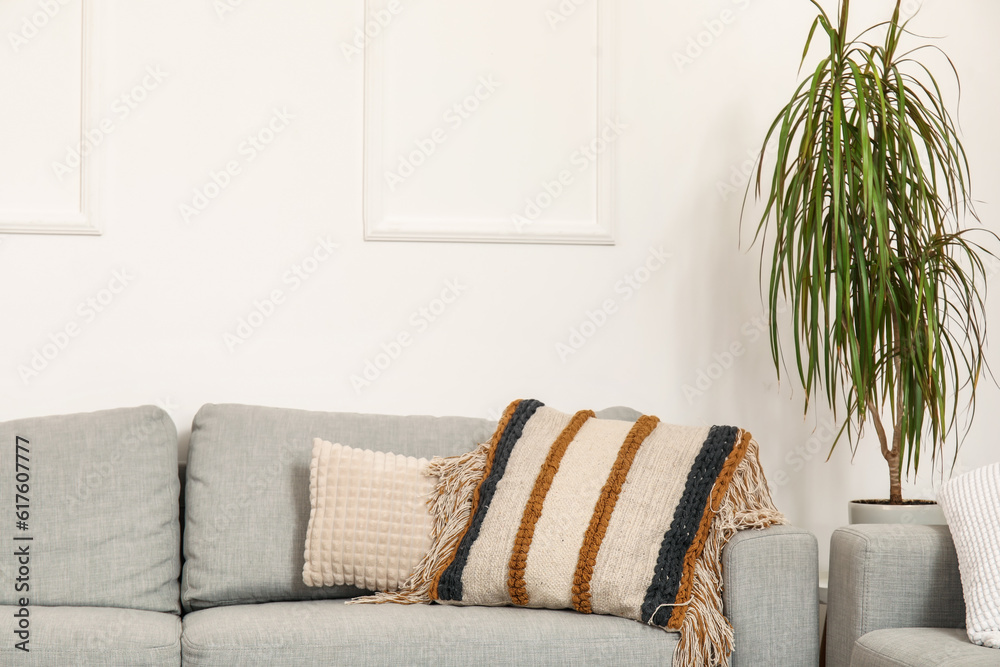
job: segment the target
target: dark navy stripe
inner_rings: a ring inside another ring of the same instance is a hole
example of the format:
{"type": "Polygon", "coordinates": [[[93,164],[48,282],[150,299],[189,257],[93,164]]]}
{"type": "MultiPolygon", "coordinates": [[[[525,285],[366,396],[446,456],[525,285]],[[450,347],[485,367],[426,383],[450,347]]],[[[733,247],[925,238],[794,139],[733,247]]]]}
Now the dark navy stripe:
{"type": "Polygon", "coordinates": [[[677,604],[676,598],[683,574],[684,559],[699,529],[707,503],[716,481],[735,443],[738,431],[737,427],[713,426],[696,458],[687,478],[682,498],[675,511],[673,520],[662,542],[650,586],[647,590],[641,610],[642,622],[649,622],[652,615],[654,625],[665,626],[673,612],[673,607],[657,608],[664,604],[677,604]]]}
{"type": "Polygon", "coordinates": [[[481,527],[494,495],[497,484],[504,474],[511,452],[521,436],[526,423],[543,403],[532,398],[520,402],[511,417],[497,445],[489,475],[482,483],[479,490],[479,501],[471,523],[458,548],[452,562],[441,576],[438,583],[437,596],[440,600],[459,601],[462,597],[462,576],[472,545],[478,537],[481,527]]]}

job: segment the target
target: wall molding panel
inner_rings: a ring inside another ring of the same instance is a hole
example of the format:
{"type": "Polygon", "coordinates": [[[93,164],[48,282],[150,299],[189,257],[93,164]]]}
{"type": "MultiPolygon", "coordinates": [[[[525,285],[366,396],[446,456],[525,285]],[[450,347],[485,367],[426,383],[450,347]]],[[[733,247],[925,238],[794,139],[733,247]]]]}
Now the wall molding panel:
{"type": "MultiPolygon", "coordinates": [[[[33,127],[5,128],[20,140],[13,155],[4,156],[12,165],[24,164],[14,176],[3,174],[9,190],[0,192],[0,233],[98,235],[102,232],[97,212],[98,198],[98,157],[101,147],[88,139],[88,133],[100,132],[101,119],[97,113],[97,80],[94,63],[96,41],[95,0],[72,0],[66,3],[52,3],[59,13],[48,15],[38,3],[15,2],[6,7],[8,20],[13,27],[8,35],[9,47],[1,57],[10,61],[8,72],[24,71],[17,80],[21,86],[14,98],[27,113],[41,117],[45,114],[66,113],[66,107],[75,107],[78,116],[70,122],[52,123],[57,127],[71,128],[72,132],[66,136],[56,133],[51,137],[33,127]],[[79,76],[67,76],[61,50],[65,35],[79,31],[79,51],[76,62],[65,63],[67,68],[79,68],[79,76]],[[73,87],[55,92],[61,100],[73,100],[77,105],[53,104],[51,99],[40,96],[53,94],[52,88],[59,79],[74,78],[73,87]],[[23,193],[29,190],[33,193],[30,198],[23,193]],[[50,191],[61,196],[48,196],[50,191]]],[[[47,119],[36,124],[49,124],[47,119]]]]}
{"type": "Polygon", "coordinates": [[[438,3],[404,3],[399,0],[367,0],[364,54],[364,236],[365,240],[593,244],[614,244],[614,188],[616,143],[626,127],[615,114],[615,3],[611,0],[592,0],[566,15],[531,0],[492,0],[484,4],[448,0],[438,3]]]}

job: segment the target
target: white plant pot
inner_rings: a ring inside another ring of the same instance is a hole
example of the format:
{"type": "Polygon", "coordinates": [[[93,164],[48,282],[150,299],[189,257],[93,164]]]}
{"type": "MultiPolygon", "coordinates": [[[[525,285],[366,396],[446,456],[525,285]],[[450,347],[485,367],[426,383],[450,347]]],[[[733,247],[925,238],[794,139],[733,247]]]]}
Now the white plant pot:
{"type": "Polygon", "coordinates": [[[854,501],[850,501],[849,506],[849,524],[902,524],[925,525],[946,525],[946,521],[941,507],[937,504],[893,505],[872,504],[854,501]]]}

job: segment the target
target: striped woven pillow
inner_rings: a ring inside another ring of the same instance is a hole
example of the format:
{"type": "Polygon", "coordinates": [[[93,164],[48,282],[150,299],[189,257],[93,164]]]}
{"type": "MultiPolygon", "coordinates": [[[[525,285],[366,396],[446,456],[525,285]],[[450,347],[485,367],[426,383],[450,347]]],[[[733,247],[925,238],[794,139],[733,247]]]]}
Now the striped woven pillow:
{"type": "Polygon", "coordinates": [[[431,550],[399,592],[379,595],[365,601],[430,602],[470,605],[519,605],[622,616],[681,634],[674,663],[684,665],[727,663],[732,647],[732,629],[721,613],[721,549],[738,528],[761,528],[785,521],[773,506],[758,459],[756,444],[748,432],[731,426],[687,427],[661,423],[656,417],[643,416],[634,423],[597,419],[589,409],[570,415],[544,406],[538,400],[518,400],[507,408],[491,441],[466,456],[432,460],[426,474],[440,477],[430,503],[434,524],[431,550]]]}

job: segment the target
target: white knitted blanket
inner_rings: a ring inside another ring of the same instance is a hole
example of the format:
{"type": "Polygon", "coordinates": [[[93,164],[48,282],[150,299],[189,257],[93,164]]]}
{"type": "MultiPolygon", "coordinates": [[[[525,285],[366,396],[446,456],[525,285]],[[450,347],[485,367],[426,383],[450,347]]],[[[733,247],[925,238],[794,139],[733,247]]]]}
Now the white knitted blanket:
{"type": "Polygon", "coordinates": [[[938,501],[943,509],[956,547],[966,607],[966,624],[968,636],[973,643],[1000,650],[1000,463],[996,463],[957,477],[946,484],[939,494],[938,501]]]}

